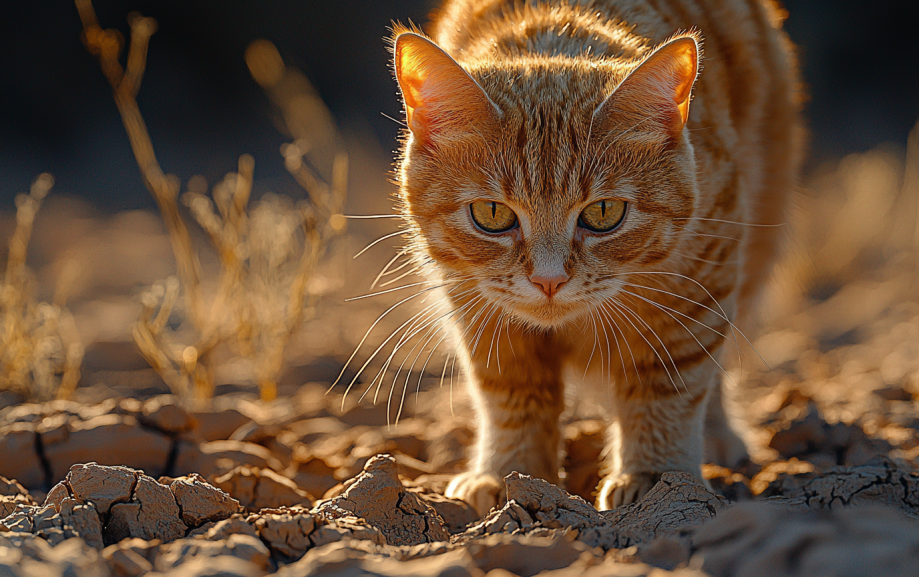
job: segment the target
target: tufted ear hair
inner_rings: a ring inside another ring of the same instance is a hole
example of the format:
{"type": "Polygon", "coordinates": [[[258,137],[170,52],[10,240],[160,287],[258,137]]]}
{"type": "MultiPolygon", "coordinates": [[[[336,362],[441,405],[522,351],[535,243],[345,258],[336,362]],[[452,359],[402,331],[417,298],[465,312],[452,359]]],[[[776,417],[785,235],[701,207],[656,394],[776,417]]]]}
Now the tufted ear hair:
{"type": "Polygon", "coordinates": [[[432,41],[414,32],[403,32],[396,37],[394,45],[395,72],[404,100],[407,125],[417,140],[426,146],[445,145],[461,141],[481,134],[501,117],[500,111],[477,82],[449,55],[432,41]]]}
{"type": "Polygon", "coordinates": [[[688,119],[691,93],[698,74],[699,44],[695,36],[689,35],[675,38],[659,46],[629,73],[593,114],[593,127],[604,132],[633,132],[628,138],[647,138],[651,134],[651,140],[662,140],[672,146],[677,142],[688,119]]]}

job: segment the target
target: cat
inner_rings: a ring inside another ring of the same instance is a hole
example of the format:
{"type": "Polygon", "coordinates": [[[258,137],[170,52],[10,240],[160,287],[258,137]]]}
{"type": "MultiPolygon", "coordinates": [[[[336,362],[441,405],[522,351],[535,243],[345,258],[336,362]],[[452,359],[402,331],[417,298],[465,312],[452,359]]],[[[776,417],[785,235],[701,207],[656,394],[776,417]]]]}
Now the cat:
{"type": "Polygon", "coordinates": [[[453,478],[446,495],[467,501],[482,515],[499,501],[504,476],[513,471],[559,482],[560,416],[565,406],[565,383],[585,379],[599,383],[609,399],[608,459],[595,502],[601,511],[637,502],[667,471],[686,471],[701,480],[702,456],[729,464],[746,458],[746,447],[728,423],[722,400],[721,368],[745,343],[741,328],[753,323],[757,298],[780,248],[782,223],[802,157],[801,100],[793,47],[782,30],[783,10],[772,0],[448,0],[435,16],[430,38],[415,28],[397,27],[393,37],[394,71],[403,98],[407,128],[396,170],[400,207],[409,237],[408,249],[427,275],[443,285],[477,415],[476,439],[467,471],[453,478]]]}

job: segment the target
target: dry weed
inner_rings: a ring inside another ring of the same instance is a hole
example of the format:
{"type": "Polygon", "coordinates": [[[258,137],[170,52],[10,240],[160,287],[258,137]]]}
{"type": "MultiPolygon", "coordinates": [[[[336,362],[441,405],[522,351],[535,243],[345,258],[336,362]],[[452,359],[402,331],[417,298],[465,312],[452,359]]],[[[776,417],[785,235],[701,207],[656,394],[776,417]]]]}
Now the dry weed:
{"type": "Polygon", "coordinates": [[[42,202],[54,183],[50,174],[42,174],[33,183],[30,193],[16,197],[16,225],[9,243],[9,252],[5,277],[0,285],[0,389],[10,390],[32,400],[43,401],[55,398],[69,398],[79,380],[83,351],[72,317],[64,306],[68,274],[61,275],[53,303],[36,302],[33,295],[33,277],[25,262],[34,220],[42,202]]]}
{"type": "Polygon", "coordinates": [[[248,360],[264,401],[276,398],[277,379],[284,366],[284,349],[293,332],[313,310],[307,286],[330,239],[344,230],[345,218],[340,214],[346,196],[348,157],[339,150],[338,135],[330,114],[302,73],[287,68],[276,49],[268,41],[257,41],[247,50],[246,59],[252,74],[284,116],[284,121],[295,141],[281,148],[287,168],[308,193],[308,201],[295,202],[285,196],[267,195],[248,208],[255,162],[247,154],[240,158],[238,172],[231,173],[207,195],[207,185],[202,177],[193,177],[182,200],[211,241],[221,265],[214,294],[203,295],[201,270],[194,244],[177,203],[180,184],[177,177],[164,174],[157,161],[136,98],[144,70],[148,43],[157,26],[155,20],[134,14],[129,17],[131,36],[125,69],[119,62],[123,41],[117,31],[101,29],[89,0],[76,0],[84,28],[83,37],[88,50],[97,57],[112,89],[146,185],[155,197],[167,227],[177,262],[178,276],[159,283],[142,295],[143,313],[134,328],[135,341],[146,359],[178,396],[208,398],[213,394],[213,356],[217,347],[226,344],[237,357],[248,360]],[[167,325],[181,301],[195,332],[190,345],[167,325]],[[331,175],[327,180],[315,166],[331,164],[331,175]]]}

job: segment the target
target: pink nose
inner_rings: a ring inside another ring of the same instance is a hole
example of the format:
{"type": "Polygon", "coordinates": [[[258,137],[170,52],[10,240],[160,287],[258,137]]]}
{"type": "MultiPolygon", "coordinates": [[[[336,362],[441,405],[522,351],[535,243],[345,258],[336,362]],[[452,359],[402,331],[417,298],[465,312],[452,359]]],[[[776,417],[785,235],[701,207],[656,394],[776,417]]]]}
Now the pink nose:
{"type": "Polygon", "coordinates": [[[531,282],[542,290],[548,297],[552,297],[569,279],[567,273],[550,277],[538,276],[534,276],[530,277],[531,282]]]}

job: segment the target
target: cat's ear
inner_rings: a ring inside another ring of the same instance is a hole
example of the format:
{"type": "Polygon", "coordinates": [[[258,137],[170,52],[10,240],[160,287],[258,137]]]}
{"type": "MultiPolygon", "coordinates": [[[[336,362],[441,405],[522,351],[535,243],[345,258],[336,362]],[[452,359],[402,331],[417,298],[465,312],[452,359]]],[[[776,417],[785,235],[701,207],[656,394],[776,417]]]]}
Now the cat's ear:
{"type": "Polygon", "coordinates": [[[394,47],[395,73],[402,93],[405,106],[407,125],[417,140],[426,145],[447,144],[464,140],[481,133],[500,117],[500,111],[474,79],[449,55],[433,42],[416,33],[406,32],[396,36],[394,47]]]}
{"type": "Polygon", "coordinates": [[[695,36],[681,36],[661,45],[645,58],[616,88],[613,92],[594,112],[593,124],[595,129],[616,131],[620,128],[633,132],[636,137],[640,134],[658,133],[664,136],[670,144],[676,142],[688,119],[691,94],[698,73],[699,45],[695,36]]]}

